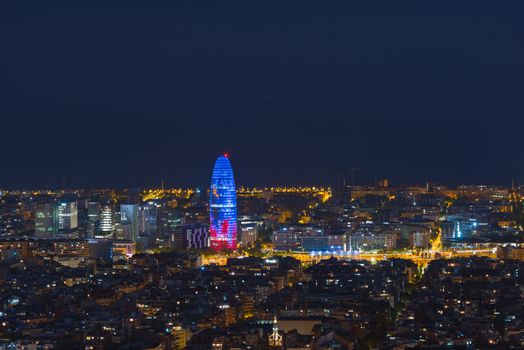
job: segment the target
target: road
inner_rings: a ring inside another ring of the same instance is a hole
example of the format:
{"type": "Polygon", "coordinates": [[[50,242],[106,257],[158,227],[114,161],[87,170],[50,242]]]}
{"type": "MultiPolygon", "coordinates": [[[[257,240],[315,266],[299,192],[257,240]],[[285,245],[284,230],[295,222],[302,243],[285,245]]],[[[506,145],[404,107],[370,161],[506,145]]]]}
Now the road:
{"type": "MultiPolygon", "coordinates": [[[[445,259],[454,258],[476,256],[484,256],[492,258],[496,258],[496,251],[492,249],[463,249],[461,250],[449,250],[413,252],[370,253],[362,253],[350,254],[345,252],[337,253],[314,254],[307,252],[288,252],[266,251],[264,255],[270,257],[275,255],[282,256],[290,256],[296,258],[306,265],[317,263],[321,260],[335,257],[340,259],[363,260],[376,261],[388,259],[402,259],[411,260],[420,265],[425,265],[431,261],[436,259],[443,258],[445,259]]],[[[227,262],[227,258],[240,257],[240,255],[234,253],[229,255],[225,255],[218,253],[213,255],[203,257],[203,265],[215,264],[224,266],[227,262]]]]}

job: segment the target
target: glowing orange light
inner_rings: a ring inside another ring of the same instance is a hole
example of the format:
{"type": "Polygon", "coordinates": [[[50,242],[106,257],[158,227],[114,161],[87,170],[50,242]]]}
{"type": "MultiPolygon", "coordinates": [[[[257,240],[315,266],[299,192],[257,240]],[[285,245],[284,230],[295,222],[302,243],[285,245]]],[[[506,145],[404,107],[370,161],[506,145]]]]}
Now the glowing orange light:
{"type": "Polygon", "coordinates": [[[224,157],[228,158],[228,153],[224,153],[224,157]]]}

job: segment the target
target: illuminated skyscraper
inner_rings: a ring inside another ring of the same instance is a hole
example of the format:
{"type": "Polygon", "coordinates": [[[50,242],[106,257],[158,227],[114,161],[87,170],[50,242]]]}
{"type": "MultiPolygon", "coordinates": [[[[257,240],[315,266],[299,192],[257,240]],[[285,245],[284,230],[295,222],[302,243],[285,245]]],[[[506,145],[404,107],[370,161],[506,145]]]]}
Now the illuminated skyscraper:
{"type": "Polygon", "coordinates": [[[100,212],[101,206],[98,200],[92,199],[88,201],[87,209],[88,213],[87,233],[87,237],[94,238],[98,232],[100,228],[100,212]]]}
{"type": "Polygon", "coordinates": [[[78,211],[77,202],[73,200],[65,198],[63,198],[58,201],[57,212],[58,228],[59,233],[63,235],[68,236],[74,235],[74,233],[78,234],[78,211]]]}
{"type": "Polygon", "coordinates": [[[236,190],[233,172],[231,164],[226,154],[217,158],[214,167],[211,181],[210,194],[210,229],[209,227],[211,247],[215,250],[230,249],[235,249],[237,238],[237,215],[236,190]]]}
{"type": "Polygon", "coordinates": [[[95,238],[112,238],[114,233],[115,227],[112,208],[108,205],[104,205],[101,210],[100,217],[100,232],[95,235],[95,238]]]}
{"type": "Polygon", "coordinates": [[[121,220],[121,224],[123,228],[124,232],[125,239],[130,240],[136,243],[138,236],[138,210],[139,204],[135,204],[133,203],[129,204],[121,204],[120,208],[121,220]]]}

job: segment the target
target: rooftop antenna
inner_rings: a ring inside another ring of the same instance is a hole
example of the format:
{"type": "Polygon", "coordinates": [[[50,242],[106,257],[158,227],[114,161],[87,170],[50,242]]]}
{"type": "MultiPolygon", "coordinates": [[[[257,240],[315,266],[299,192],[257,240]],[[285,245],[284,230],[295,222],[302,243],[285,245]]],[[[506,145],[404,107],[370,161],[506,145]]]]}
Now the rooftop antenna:
{"type": "Polygon", "coordinates": [[[162,178],[161,183],[161,189],[163,193],[164,190],[164,181],[162,178]]]}

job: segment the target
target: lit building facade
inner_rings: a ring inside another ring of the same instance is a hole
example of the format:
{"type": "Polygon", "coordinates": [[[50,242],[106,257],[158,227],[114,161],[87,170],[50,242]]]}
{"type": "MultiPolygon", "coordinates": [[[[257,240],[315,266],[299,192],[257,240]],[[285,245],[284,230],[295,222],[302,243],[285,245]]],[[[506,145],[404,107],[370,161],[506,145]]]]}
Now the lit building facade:
{"type": "Polygon", "coordinates": [[[58,232],[66,235],[70,235],[74,232],[78,230],[78,210],[76,201],[64,200],[59,200],[57,208],[58,232]]]}
{"type": "Polygon", "coordinates": [[[412,232],[409,237],[409,247],[412,249],[428,249],[430,244],[430,233],[427,231],[415,231],[417,232],[412,232]]]}
{"type": "Polygon", "coordinates": [[[56,203],[52,202],[46,203],[37,203],[35,210],[35,236],[41,238],[54,238],[57,232],[57,223],[58,225],[56,203]]]}
{"type": "Polygon", "coordinates": [[[137,241],[139,227],[138,212],[139,204],[121,204],[120,208],[121,222],[120,220],[124,233],[125,239],[135,242],[137,241]]]}
{"type": "Polygon", "coordinates": [[[139,235],[144,235],[146,236],[155,234],[157,231],[157,205],[154,201],[150,201],[139,206],[138,211],[138,229],[139,235]]]}
{"type": "Polygon", "coordinates": [[[114,233],[115,227],[112,208],[108,204],[101,208],[100,219],[100,232],[96,234],[95,238],[112,238],[114,233]]]}
{"type": "Polygon", "coordinates": [[[272,241],[275,250],[290,250],[297,251],[301,249],[302,231],[291,228],[286,228],[273,232],[272,241]]]}
{"type": "Polygon", "coordinates": [[[99,202],[95,200],[89,200],[87,206],[88,215],[87,232],[87,237],[94,238],[96,234],[100,228],[100,211],[101,207],[99,202]]]}
{"type": "Polygon", "coordinates": [[[235,249],[237,238],[237,213],[236,190],[233,171],[232,167],[227,155],[222,155],[216,159],[213,171],[210,190],[210,236],[211,246],[214,250],[231,249],[235,249]]]}
{"type": "Polygon", "coordinates": [[[239,244],[244,247],[253,246],[255,245],[258,238],[259,229],[264,227],[264,221],[258,218],[246,215],[238,217],[237,223],[238,235],[239,244]]]}
{"type": "Polygon", "coordinates": [[[367,232],[357,231],[348,236],[348,246],[350,251],[362,251],[385,250],[390,250],[396,248],[396,243],[397,237],[395,233],[388,233],[384,232],[380,233],[367,232]]]}
{"type": "Polygon", "coordinates": [[[170,235],[170,244],[172,248],[183,250],[192,249],[204,249],[210,247],[209,229],[207,225],[198,224],[191,224],[181,225],[176,228],[170,235]]]}
{"type": "Polygon", "coordinates": [[[254,246],[256,243],[258,235],[258,231],[256,226],[255,225],[243,224],[244,225],[240,225],[240,238],[239,243],[244,247],[254,246]]]}
{"type": "Polygon", "coordinates": [[[134,242],[112,242],[112,256],[113,260],[127,259],[131,257],[135,254],[136,254],[136,243],[134,242]]]}

